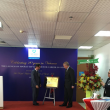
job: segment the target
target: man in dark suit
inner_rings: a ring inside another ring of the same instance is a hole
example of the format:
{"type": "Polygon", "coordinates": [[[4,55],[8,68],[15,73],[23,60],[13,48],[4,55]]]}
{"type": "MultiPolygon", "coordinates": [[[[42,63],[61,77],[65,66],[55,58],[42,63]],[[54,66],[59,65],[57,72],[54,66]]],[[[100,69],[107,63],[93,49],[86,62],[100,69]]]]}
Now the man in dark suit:
{"type": "Polygon", "coordinates": [[[72,106],[73,95],[73,91],[75,84],[75,77],[74,70],[70,67],[68,62],[64,62],[63,65],[66,70],[65,73],[65,84],[64,97],[64,103],[61,105],[58,106],[67,106],[67,108],[73,107],[72,106]],[[69,100],[69,104],[68,101],[68,99],[69,100]],[[68,103],[68,106],[67,104],[68,103]]]}
{"type": "MultiPolygon", "coordinates": [[[[108,73],[108,77],[109,77],[106,82],[107,83],[101,82],[101,83],[104,88],[105,88],[104,92],[104,96],[109,97],[110,97],[110,70],[108,73]]],[[[106,110],[110,110],[110,106],[109,108],[106,110]]]]}
{"type": "Polygon", "coordinates": [[[38,106],[40,104],[36,102],[37,100],[39,89],[40,86],[41,88],[41,82],[40,75],[38,71],[40,69],[41,65],[40,64],[36,64],[35,67],[35,68],[31,73],[31,82],[32,90],[33,104],[34,105],[38,106]]]}

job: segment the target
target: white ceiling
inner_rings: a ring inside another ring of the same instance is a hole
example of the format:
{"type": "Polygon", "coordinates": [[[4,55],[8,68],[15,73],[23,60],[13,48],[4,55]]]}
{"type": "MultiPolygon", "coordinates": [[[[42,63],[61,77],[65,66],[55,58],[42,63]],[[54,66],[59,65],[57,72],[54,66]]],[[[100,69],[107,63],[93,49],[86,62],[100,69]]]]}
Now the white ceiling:
{"type": "Polygon", "coordinates": [[[110,31],[110,0],[0,0],[0,21],[2,22],[3,26],[3,31],[0,31],[0,41],[4,41],[7,43],[0,46],[19,47],[23,47],[25,43],[26,44],[30,44],[37,45],[42,48],[77,48],[80,46],[92,46],[94,47],[90,50],[94,50],[108,43],[110,43],[110,38],[108,37],[94,37],[94,36],[98,31],[102,30],[106,31],[110,31]],[[56,35],[66,36],[72,36],[71,40],[55,39],[56,35]],[[23,33],[19,33],[20,30],[26,31],[23,33]],[[68,18],[72,16],[74,18],[68,18]]]}

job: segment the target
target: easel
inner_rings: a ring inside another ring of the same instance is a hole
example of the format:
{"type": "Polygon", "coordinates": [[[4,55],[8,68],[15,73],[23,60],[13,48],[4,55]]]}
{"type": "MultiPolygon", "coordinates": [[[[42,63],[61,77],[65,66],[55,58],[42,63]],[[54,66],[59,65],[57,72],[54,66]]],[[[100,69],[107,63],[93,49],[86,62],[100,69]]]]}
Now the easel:
{"type": "Polygon", "coordinates": [[[43,103],[44,105],[45,98],[49,99],[53,99],[54,101],[54,107],[55,105],[55,88],[46,88],[45,96],[44,97],[43,103]],[[53,89],[53,98],[51,97],[50,96],[51,89],[53,89]],[[47,97],[46,96],[48,89],[50,89],[49,93],[49,97],[47,97]]]}

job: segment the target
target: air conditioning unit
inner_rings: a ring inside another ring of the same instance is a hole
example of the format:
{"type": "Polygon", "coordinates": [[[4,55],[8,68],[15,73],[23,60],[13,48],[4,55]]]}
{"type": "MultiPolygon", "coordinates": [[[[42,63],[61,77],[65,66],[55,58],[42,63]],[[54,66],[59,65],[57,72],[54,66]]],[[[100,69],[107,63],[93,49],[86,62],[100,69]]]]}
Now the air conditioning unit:
{"type": "Polygon", "coordinates": [[[1,22],[0,23],[0,31],[3,31],[3,26],[1,22]]]}

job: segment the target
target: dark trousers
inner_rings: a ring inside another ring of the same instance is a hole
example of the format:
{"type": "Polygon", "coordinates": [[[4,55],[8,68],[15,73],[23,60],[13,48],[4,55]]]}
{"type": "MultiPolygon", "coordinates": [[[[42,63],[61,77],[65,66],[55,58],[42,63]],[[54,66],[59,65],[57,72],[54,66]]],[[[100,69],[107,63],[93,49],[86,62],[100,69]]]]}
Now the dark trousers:
{"type": "Polygon", "coordinates": [[[66,88],[65,86],[64,95],[64,104],[68,104],[67,103],[69,100],[69,104],[67,105],[72,105],[73,95],[73,89],[71,88],[66,88]]]}
{"type": "Polygon", "coordinates": [[[110,106],[109,108],[106,109],[109,110],[110,110],[110,106]]]}
{"type": "MultiPolygon", "coordinates": [[[[106,97],[110,97],[110,95],[108,94],[103,95],[106,97]]],[[[110,106],[106,109],[109,110],[110,110],[110,106]]],[[[105,92],[105,91],[104,90],[104,92],[105,92]]]]}
{"type": "Polygon", "coordinates": [[[37,99],[39,91],[39,89],[38,88],[34,88],[33,86],[32,91],[33,104],[36,104],[37,99]]]}

